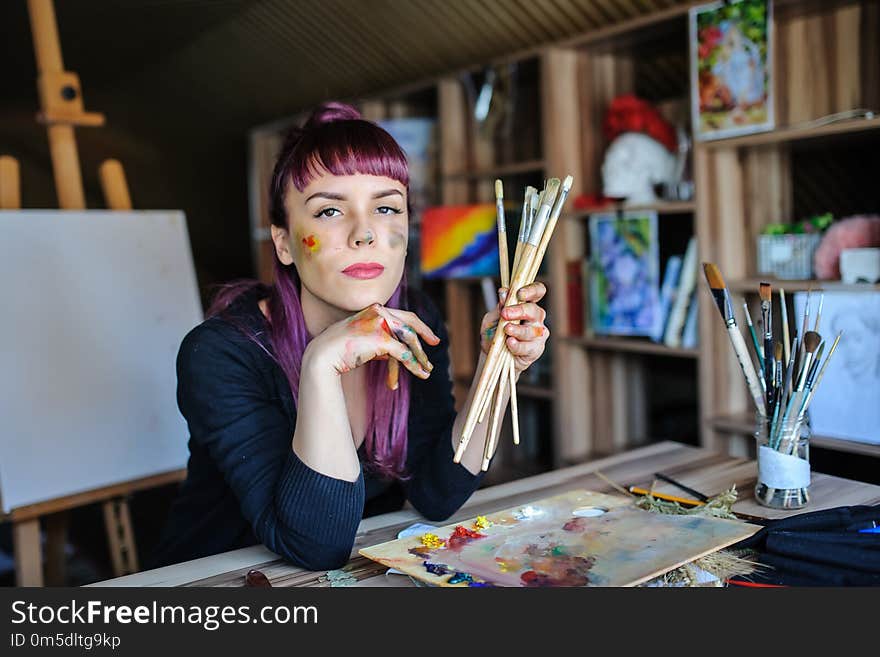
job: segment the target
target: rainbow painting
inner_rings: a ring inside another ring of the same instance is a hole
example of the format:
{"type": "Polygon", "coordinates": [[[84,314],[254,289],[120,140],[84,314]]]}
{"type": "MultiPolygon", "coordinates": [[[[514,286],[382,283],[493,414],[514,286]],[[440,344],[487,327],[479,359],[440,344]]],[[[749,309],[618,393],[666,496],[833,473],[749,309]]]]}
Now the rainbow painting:
{"type": "Polygon", "coordinates": [[[473,205],[447,206],[428,208],[423,213],[421,236],[421,264],[423,277],[429,279],[456,278],[475,276],[496,276],[499,271],[499,260],[495,204],[475,204],[473,205]]]}

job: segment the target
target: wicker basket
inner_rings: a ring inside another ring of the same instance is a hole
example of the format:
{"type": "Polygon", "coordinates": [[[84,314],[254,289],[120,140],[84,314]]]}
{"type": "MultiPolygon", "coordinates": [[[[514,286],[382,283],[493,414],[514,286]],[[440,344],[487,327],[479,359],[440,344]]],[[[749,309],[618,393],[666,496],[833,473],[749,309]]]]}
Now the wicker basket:
{"type": "Polygon", "coordinates": [[[795,279],[800,280],[813,278],[813,259],[814,253],[822,239],[822,235],[818,233],[804,234],[764,235],[758,236],[758,260],[757,265],[758,273],[770,275],[780,279],[795,279]]]}

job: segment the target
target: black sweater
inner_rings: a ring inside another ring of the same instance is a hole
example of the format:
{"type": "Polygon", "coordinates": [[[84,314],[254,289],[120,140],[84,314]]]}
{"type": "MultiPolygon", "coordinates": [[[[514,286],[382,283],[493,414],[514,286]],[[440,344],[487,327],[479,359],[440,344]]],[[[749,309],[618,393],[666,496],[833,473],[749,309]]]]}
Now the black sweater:
{"type": "MultiPolygon", "coordinates": [[[[314,571],[341,567],[349,559],[359,521],[367,515],[399,509],[406,499],[428,520],[441,521],[452,515],[476,489],[482,479],[452,461],[451,432],[455,416],[449,373],[448,336],[438,311],[423,293],[410,293],[411,306],[441,339],[437,346],[423,345],[434,368],[427,381],[410,377],[411,400],[408,421],[407,471],[412,475],[406,482],[383,480],[363,468],[358,480],[350,483],[314,471],[297,457],[290,446],[297,419],[289,384],[280,367],[265,351],[242,332],[241,326],[257,335],[267,350],[266,323],[257,303],[268,291],[262,286],[240,296],[223,317],[212,317],[191,330],[183,340],[177,356],[178,405],[190,429],[188,472],[170,512],[163,534],[148,567],[152,568],[260,543],[294,564],[314,571]]],[[[365,456],[363,447],[357,452],[363,463],[365,456]]]]}

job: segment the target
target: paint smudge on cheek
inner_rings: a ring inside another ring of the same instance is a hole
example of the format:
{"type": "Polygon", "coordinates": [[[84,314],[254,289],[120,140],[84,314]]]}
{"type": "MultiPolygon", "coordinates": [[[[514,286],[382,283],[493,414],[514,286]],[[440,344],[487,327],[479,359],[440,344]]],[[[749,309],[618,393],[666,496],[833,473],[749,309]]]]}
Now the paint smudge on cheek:
{"type": "Polygon", "coordinates": [[[404,233],[400,233],[395,231],[390,234],[389,239],[389,246],[394,249],[404,248],[407,242],[407,238],[404,233]]]}
{"type": "Polygon", "coordinates": [[[321,247],[319,239],[315,235],[311,234],[307,236],[302,238],[301,242],[303,246],[304,251],[308,254],[315,254],[319,252],[321,247]]]}

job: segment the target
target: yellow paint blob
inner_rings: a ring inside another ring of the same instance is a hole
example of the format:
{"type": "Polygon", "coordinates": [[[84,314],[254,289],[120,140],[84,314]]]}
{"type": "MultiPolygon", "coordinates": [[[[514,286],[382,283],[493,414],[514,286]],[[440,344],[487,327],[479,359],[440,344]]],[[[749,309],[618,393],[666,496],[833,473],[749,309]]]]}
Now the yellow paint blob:
{"type": "Polygon", "coordinates": [[[477,517],[474,523],[474,529],[479,530],[485,529],[492,526],[492,522],[488,520],[485,516],[477,516],[477,517]]]}
{"type": "Polygon", "coordinates": [[[432,549],[442,547],[445,545],[445,541],[434,534],[430,533],[426,533],[419,538],[424,546],[432,549]]]}

